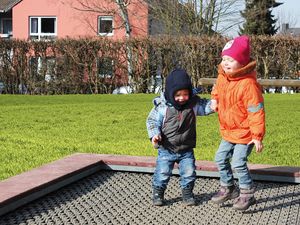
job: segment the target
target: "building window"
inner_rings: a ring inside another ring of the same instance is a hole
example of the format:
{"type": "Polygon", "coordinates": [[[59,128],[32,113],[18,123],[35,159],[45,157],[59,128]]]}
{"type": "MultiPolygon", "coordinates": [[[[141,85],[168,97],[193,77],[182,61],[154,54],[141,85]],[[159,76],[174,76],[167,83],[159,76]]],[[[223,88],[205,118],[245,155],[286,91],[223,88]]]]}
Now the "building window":
{"type": "Polygon", "coordinates": [[[100,78],[112,78],[114,70],[114,62],[112,58],[100,58],[102,59],[98,59],[98,73],[100,78]]]}
{"type": "Polygon", "coordinates": [[[0,31],[2,39],[3,38],[9,38],[12,34],[12,20],[9,18],[3,18],[1,21],[1,26],[0,31]]]}
{"type": "Polygon", "coordinates": [[[31,70],[31,78],[36,81],[42,81],[44,80],[48,82],[52,81],[56,76],[56,59],[52,57],[40,58],[42,57],[31,57],[29,61],[29,65],[31,70]]]}
{"type": "Polygon", "coordinates": [[[30,17],[30,39],[39,39],[37,40],[46,39],[52,39],[56,38],[57,34],[57,21],[56,17],[30,17]]]}
{"type": "Polygon", "coordinates": [[[99,35],[106,36],[112,36],[113,34],[113,17],[111,16],[99,16],[98,19],[98,31],[99,35]]]}
{"type": "Polygon", "coordinates": [[[3,19],[2,22],[2,26],[1,30],[3,34],[11,34],[12,32],[12,20],[10,19],[3,19]]]}

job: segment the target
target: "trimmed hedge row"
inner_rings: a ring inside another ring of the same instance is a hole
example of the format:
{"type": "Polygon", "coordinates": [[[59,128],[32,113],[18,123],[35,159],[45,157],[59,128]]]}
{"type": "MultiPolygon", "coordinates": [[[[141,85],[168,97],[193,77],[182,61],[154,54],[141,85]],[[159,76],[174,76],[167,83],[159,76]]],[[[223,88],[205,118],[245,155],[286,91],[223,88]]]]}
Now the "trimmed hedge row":
{"type": "MultiPolygon", "coordinates": [[[[217,65],[220,61],[220,52],[228,39],[217,36],[213,37],[202,36],[200,37],[162,37],[139,39],[134,39],[126,41],[114,41],[103,38],[59,39],[55,41],[43,41],[35,42],[20,40],[0,40],[0,88],[2,93],[55,94],[96,93],[111,93],[116,87],[130,84],[134,92],[139,93],[154,92],[156,86],[163,85],[164,79],[171,70],[177,67],[184,67],[192,77],[194,85],[197,85],[199,78],[208,77],[217,77],[217,65]]],[[[285,78],[298,79],[300,68],[300,38],[281,36],[252,36],[252,58],[257,61],[258,77],[263,79],[272,78],[280,79],[285,78]]]]}

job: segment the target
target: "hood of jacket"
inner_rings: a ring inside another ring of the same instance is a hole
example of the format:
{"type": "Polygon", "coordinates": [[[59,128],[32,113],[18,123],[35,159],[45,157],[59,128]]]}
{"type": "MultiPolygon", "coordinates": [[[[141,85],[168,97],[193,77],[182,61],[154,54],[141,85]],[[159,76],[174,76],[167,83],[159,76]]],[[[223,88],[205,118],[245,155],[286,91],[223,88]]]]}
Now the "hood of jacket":
{"type": "Polygon", "coordinates": [[[167,102],[172,104],[172,106],[178,110],[181,110],[185,108],[185,106],[189,104],[192,99],[193,91],[191,80],[189,76],[185,70],[181,69],[175,69],[168,75],[166,79],[165,93],[165,98],[167,102]],[[183,89],[187,89],[189,92],[189,99],[185,105],[183,105],[179,104],[175,101],[174,96],[177,91],[183,89]]]}

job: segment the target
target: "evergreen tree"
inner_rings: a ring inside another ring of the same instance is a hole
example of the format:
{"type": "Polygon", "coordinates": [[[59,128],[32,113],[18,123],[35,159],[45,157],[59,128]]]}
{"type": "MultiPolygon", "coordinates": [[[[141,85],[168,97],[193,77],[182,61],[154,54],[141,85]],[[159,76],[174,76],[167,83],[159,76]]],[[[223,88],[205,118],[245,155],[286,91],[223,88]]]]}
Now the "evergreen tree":
{"type": "Polygon", "coordinates": [[[279,3],[274,0],[246,0],[246,8],[241,14],[245,19],[245,23],[243,24],[243,28],[240,27],[240,32],[241,34],[264,35],[273,35],[277,32],[278,28],[275,24],[277,20],[272,18],[275,17],[271,14],[272,12],[271,8],[275,8],[284,3],[279,3]]]}

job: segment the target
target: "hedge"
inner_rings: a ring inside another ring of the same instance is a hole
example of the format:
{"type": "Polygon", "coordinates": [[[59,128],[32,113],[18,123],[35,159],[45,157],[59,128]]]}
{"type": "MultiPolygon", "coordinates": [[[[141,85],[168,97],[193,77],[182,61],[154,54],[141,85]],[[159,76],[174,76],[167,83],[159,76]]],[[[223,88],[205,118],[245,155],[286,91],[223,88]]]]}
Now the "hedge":
{"type": "MultiPolygon", "coordinates": [[[[35,94],[46,94],[111,93],[116,87],[130,85],[135,93],[147,93],[154,92],[156,86],[163,85],[164,79],[171,70],[177,67],[185,68],[192,77],[194,85],[198,84],[199,78],[213,78],[217,76],[217,66],[220,61],[220,52],[228,39],[219,36],[181,37],[153,37],[120,41],[114,41],[104,38],[59,39],[52,41],[0,40],[0,88],[2,93],[14,94],[18,93],[35,94]]],[[[263,79],[272,78],[280,79],[285,78],[298,79],[300,68],[300,38],[287,36],[251,36],[252,49],[251,58],[257,61],[257,67],[258,77],[263,79]]]]}

